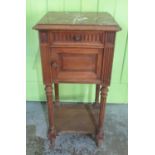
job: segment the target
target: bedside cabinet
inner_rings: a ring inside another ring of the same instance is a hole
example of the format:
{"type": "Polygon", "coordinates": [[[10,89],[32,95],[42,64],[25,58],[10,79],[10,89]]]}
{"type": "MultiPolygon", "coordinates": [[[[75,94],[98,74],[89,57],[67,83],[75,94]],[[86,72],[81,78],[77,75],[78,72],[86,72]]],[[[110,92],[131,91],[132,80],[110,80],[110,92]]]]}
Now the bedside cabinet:
{"type": "Polygon", "coordinates": [[[95,134],[97,144],[100,145],[103,141],[103,126],[107,93],[108,91],[108,87],[110,84],[112,65],[114,52],[114,48],[115,38],[116,32],[120,30],[119,26],[111,16],[110,14],[106,13],[90,13],[92,12],[84,13],[72,12],[68,13],[62,12],[48,12],[33,28],[39,31],[40,47],[42,67],[43,79],[45,86],[45,90],[47,98],[48,111],[49,125],[48,137],[50,141],[54,143],[57,133],[76,133],[95,134]],[[95,104],[83,104],[63,105],[59,103],[59,83],[85,83],[96,84],[96,97],[95,104]],[[52,83],[54,83],[55,93],[55,102],[53,102],[53,97],[52,83]],[[99,92],[101,95],[101,101],[99,104],[99,92]]]}

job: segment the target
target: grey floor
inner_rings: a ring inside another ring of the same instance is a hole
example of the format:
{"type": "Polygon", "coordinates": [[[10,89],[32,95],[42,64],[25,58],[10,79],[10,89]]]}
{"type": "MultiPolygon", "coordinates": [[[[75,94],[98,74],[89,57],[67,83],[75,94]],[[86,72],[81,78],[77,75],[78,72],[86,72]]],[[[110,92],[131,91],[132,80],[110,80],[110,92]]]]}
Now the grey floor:
{"type": "Polygon", "coordinates": [[[62,134],[57,137],[55,147],[51,147],[49,142],[47,138],[47,130],[48,126],[47,111],[46,105],[45,103],[35,102],[27,102],[26,111],[27,109],[26,116],[26,127],[27,131],[26,138],[27,155],[127,155],[128,153],[128,109],[127,105],[121,104],[107,104],[106,113],[104,132],[105,134],[104,143],[102,147],[98,148],[96,146],[95,142],[91,137],[87,135],[73,134],[62,134]]]}

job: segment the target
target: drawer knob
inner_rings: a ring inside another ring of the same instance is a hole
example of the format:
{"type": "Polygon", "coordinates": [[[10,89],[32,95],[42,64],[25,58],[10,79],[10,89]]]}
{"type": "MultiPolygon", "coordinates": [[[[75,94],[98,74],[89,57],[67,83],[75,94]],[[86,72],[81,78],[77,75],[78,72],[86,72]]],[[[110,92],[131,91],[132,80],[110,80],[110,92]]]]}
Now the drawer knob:
{"type": "Polygon", "coordinates": [[[59,66],[56,62],[52,62],[52,67],[54,68],[58,68],[59,66]]]}
{"type": "Polygon", "coordinates": [[[73,38],[74,41],[81,41],[81,39],[82,39],[80,35],[75,35],[73,38]]]}

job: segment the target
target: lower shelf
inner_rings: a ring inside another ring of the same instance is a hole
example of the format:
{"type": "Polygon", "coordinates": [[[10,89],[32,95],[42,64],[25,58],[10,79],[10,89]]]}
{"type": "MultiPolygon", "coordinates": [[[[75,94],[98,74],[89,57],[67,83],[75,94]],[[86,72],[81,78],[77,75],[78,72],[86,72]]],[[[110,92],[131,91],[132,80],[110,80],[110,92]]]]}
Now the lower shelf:
{"type": "Polygon", "coordinates": [[[60,107],[55,107],[54,109],[55,121],[55,125],[57,133],[78,133],[91,134],[95,134],[96,132],[98,121],[99,112],[99,108],[95,108],[91,105],[83,105],[79,104],[81,105],[60,105],[60,107]]]}

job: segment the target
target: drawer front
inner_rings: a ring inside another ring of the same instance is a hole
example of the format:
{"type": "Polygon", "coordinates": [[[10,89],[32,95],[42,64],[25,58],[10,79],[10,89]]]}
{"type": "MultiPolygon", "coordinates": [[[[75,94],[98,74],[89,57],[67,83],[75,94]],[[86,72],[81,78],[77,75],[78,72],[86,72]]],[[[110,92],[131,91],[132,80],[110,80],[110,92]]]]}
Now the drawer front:
{"type": "Polygon", "coordinates": [[[51,53],[51,63],[50,61],[51,67],[51,71],[53,79],[56,83],[56,81],[69,82],[80,82],[78,81],[84,82],[88,82],[100,80],[101,73],[102,55],[102,50],[100,49],[89,49],[83,48],[85,49],[77,48],[51,48],[50,55],[51,53]]]}
{"type": "Polygon", "coordinates": [[[53,31],[55,32],[50,32],[50,42],[53,43],[58,42],[58,43],[62,42],[71,43],[91,43],[89,42],[94,43],[103,43],[104,41],[104,34],[103,32],[95,31],[53,31]]]}

